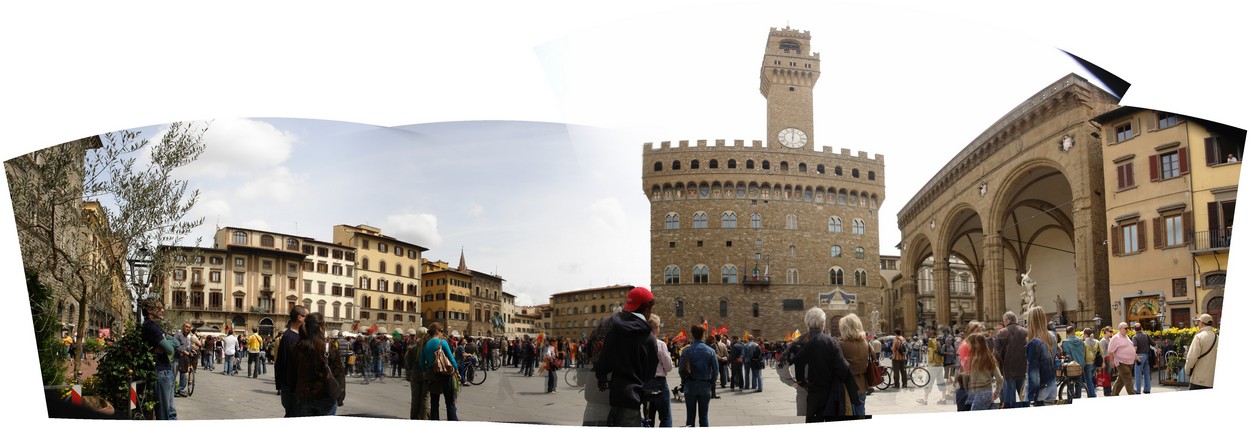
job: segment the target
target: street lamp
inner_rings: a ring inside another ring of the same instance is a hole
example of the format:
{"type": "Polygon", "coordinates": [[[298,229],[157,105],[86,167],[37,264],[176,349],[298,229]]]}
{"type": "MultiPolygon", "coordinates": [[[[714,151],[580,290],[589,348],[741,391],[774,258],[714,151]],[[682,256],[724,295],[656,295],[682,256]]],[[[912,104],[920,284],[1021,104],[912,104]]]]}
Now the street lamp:
{"type": "Polygon", "coordinates": [[[1101,328],[1102,318],[1096,314],[1095,314],[1093,318],[1093,320],[1095,324],[1095,331],[1099,330],[1101,328]]]}
{"type": "Polygon", "coordinates": [[[137,250],[135,258],[127,259],[126,261],[130,269],[131,283],[130,293],[132,298],[132,308],[136,316],[136,323],[141,325],[143,321],[140,304],[142,300],[147,299],[150,292],[153,259],[149,250],[145,247],[141,247],[137,250]]]}

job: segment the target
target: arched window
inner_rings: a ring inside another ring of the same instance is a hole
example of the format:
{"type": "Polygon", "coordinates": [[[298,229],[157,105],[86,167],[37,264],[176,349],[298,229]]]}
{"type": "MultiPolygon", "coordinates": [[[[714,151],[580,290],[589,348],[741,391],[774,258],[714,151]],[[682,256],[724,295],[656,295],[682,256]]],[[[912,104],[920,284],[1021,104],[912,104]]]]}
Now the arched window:
{"type": "Polygon", "coordinates": [[[378,271],[384,273],[386,272],[387,268],[385,261],[379,261],[378,265],[379,267],[378,271]]]}
{"type": "Polygon", "coordinates": [[[813,198],[813,192],[811,188],[810,187],[804,189],[803,197],[804,201],[810,202],[813,198]]]}
{"type": "Polygon", "coordinates": [[[753,303],[752,307],[752,311],[753,317],[759,318],[759,307],[760,307],[758,303],[753,303]]]}
{"type": "Polygon", "coordinates": [[[749,169],[753,169],[755,168],[753,160],[747,160],[746,163],[746,168],[749,169]]]}
{"type": "Polygon", "coordinates": [[[261,246],[266,247],[274,247],[274,239],[272,236],[268,235],[262,235],[261,238],[261,246]]]}
{"type": "Polygon", "coordinates": [[[761,162],[761,166],[763,170],[770,170],[770,162],[766,160],[765,160],[761,162]]]}
{"type": "Polygon", "coordinates": [[[402,264],[396,263],[395,268],[395,275],[400,276],[402,276],[402,264]]]}
{"type": "Polygon", "coordinates": [[[707,284],[709,277],[709,268],[705,265],[700,264],[693,267],[693,283],[698,284],[707,284]]]}
{"type": "Polygon", "coordinates": [[[664,284],[675,284],[679,283],[680,279],[680,268],[674,265],[669,265],[671,266],[666,267],[664,275],[664,284]]]}
{"type": "Polygon", "coordinates": [[[684,318],[684,302],[681,300],[677,300],[675,303],[675,316],[678,318],[684,318]]]}
{"type": "Polygon", "coordinates": [[[807,172],[807,165],[804,163],[800,163],[798,167],[800,173],[801,172],[807,172]]]}
{"type": "Polygon", "coordinates": [[[845,189],[841,189],[838,194],[837,203],[840,205],[846,205],[847,201],[847,190],[845,189]]]}
{"type": "Polygon", "coordinates": [[[817,168],[816,170],[818,174],[825,174],[825,166],[822,164],[818,164],[817,168]]]}
{"type": "Polygon", "coordinates": [[[665,229],[673,230],[680,228],[680,217],[677,213],[671,212],[665,216],[665,229]]]}
{"type": "Polygon", "coordinates": [[[780,171],[788,171],[789,166],[787,161],[784,161],[780,162],[779,167],[780,171]]]}
{"type": "Polygon", "coordinates": [[[372,298],[369,296],[363,296],[362,299],[361,305],[365,308],[371,308],[371,304],[372,298]]]}
{"type": "Polygon", "coordinates": [[[690,168],[693,169],[698,169],[699,167],[699,161],[697,160],[692,160],[690,164],[691,165],[690,168]]]}
{"type": "Polygon", "coordinates": [[[243,231],[234,231],[232,234],[232,244],[236,244],[247,245],[247,233],[243,231]]]}
{"type": "Polygon", "coordinates": [[[719,317],[723,318],[728,317],[728,302],[725,300],[719,300],[719,317]]]}
{"type": "Polygon", "coordinates": [[[830,285],[844,285],[844,274],[842,269],[838,267],[835,267],[829,270],[830,278],[830,285]]]}
{"type": "Polygon", "coordinates": [[[841,247],[839,245],[835,245],[831,247],[831,257],[841,257],[842,251],[841,247]]]}
{"type": "Polygon", "coordinates": [[[839,166],[835,166],[834,169],[834,175],[837,176],[842,176],[842,168],[839,166]]]}
{"type": "Polygon", "coordinates": [[[861,269],[857,269],[854,274],[855,274],[855,286],[867,286],[867,272],[861,269]]]}
{"type": "Polygon", "coordinates": [[[662,171],[662,163],[658,161],[654,163],[653,167],[653,171],[662,171]]]}
{"type": "Polygon", "coordinates": [[[851,192],[849,196],[849,205],[854,206],[859,204],[859,197],[857,192],[851,192]]]}
{"type": "Polygon", "coordinates": [[[378,290],[384,292],[388,291],[388,281],[384,279],[379,279],[377,282],[378,290]]]}
{"type": "Polygon", "coordinates": [[[832,233],[840,233],[842,230],[842,222],[840,218],[836,216],[831,216],[828,221],[828,231],[832,233]]]}
{"type": "Polygon", "coordinates": [[[792,230],[797,229],[797,218],[795,214],[790,214],[786,216],[786,229],[792,230]]]}
{"type": "Polygon", "coordinates": [[[786,274],[787,284],[799,284],[799,274],[797,269],[788,269],[786,274]]]}
{"type": "Polygon", "coordinates": [[[874,171],[868,171],[867,176],[868,180],[874,181],[876,180],[876,176],[874,171]]]}
{"type": "Polygon", "coordinates": [[[360,279],[360,287],[367,290],[372,288],[371,287],[371,279],[367,277],[362,276],[360,279]]]}
{"type": "Polygon", "coordinates": [[[859,170],[857,169],[852,169],[852,170],[851,176],[854,178],[859,178],[859,170]]]}
{"type": "Polygon", "coordinates": [[[751,229],[760,229],[762,225],[762,216],[758,213],[753,213],[751,216],[751,229]]]}
{"type": "Polygon", "coordinates": [[[732,159],[731,159],[727,161],[727,168],[731,169],[735,169],[736,167],[736,160],[732,159]]]}
{"type": "Polygon", "coordinates": [[[865,223],[862,219],[858,219],[858,218],[853,220],[852,230],[852,234],[859,235],[865,235],[865,223]]]}
{"type": "Polygon", "coordinates": [[[733,211],[729,211],[722,214],[722,228],[736,228],[736,215],[733,211]]]}
{"type": "Polygon", "coordinates": [[[718,168],[718,161],[715,159],[713,159],[709,161],[709,165],[707,166],[711,169],[715,169],[718,168]]]}
{"type": "Polygon", "coordinates": [[[408,277],[415,277],[415,273],[414,266],[410,266],[408,270],[408,277]]]}
{"type": "Polygon", "coordinates": [[[733,284],[738,282],[737,277],[738,272],[736,266],[731,265],[727,265],[722,267],[722,284],[733,284]]]}
{"type": "Polygon", "coordinates": [[[855,252],[855,258],[860,259],[864,259],[864,257],[865,251],[863,247],[856,247],[855,252]]]}
{"type": "Polygon", "coordinates": [[[707,229],[707,214],[704,212],[696,212],[693,217],[693,223],[692,227],[696,229],[707,229]]]}
{"type": "Polygon", "coordinates": [[[674,170],[680,170],[680,161],[673,160],[671,169],[674,170]]]}

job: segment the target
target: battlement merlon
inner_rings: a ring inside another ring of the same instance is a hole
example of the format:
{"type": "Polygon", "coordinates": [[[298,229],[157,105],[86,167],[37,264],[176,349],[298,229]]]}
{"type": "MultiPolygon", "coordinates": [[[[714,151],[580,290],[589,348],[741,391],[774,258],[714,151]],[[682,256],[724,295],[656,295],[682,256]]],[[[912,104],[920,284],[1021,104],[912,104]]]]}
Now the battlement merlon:
{"type": "MultiPolygon", "coordinates": [[[[688,140],[678,140],[675,146],[673,141],[661,141],[658,146],[653,142],[643,143],[644,155],[665,151],[674,151],[678,152],[693,150],[701,151],[727,149],[754,149],[761,150],[768,149],[761,140],[750,140],[736,139],[731,141],[724,139],[701,139],[692,141],[688,140]]],[[[863,162],[869,162],[884,165],[885,157],[881,154],[870,154],[865,151],[859,151],[852,156],[852,150],[847,148],[838,148],[838,152],[834,153],[834,148],[829,146],[822,146],[819,151],[810,152],[811,155],[822,155],[830,158],[839,159],[855,160],[863,162]]],[[[805,152],[797,152],[801,154],[809,154],[805,152]]]]}

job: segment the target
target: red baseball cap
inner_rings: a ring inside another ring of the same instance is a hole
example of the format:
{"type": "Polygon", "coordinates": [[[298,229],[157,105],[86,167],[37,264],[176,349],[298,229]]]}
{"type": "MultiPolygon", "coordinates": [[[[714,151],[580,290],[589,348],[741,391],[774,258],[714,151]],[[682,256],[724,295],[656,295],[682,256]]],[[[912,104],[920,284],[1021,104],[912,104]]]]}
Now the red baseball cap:
{"type": "Polygon", "coordinates": [[[636,312],[641,305],[651,301],[654,299],[653,294],[647,289],[640,287],[634,287],[627,295],[626,302],[623,308],[625,311],[636,312]]]}

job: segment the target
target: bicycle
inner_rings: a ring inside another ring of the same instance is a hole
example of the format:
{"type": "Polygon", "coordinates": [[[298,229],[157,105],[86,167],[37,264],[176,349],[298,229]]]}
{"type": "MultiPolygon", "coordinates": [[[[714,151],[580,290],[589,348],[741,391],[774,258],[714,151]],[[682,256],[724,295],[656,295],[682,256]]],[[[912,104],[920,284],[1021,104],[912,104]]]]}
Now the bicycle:
{"type": "Polygon", "coordinates": [[[490,370],[496,371],[502,366],[502,362],[503,358],[498,352],[492,352],[492,356],[490,360],[489,359],[490,370]]]}
{"type": "Polygon", "coordinates": [[[1064,360],[1060,366],[1056,371],[1056,384],[1058,391],[1056,397],[1058,402],[1066,403],[1080,396],[1080,390],[1085,387],[1083,377],[1083,368],[1079,365],[1068,366],[1069,360],[1064,360]],[[1072,372],[1076,374],[1070,374],[1072,372]]]}
{"type": "MultiPolygon", "coordinates": [[[[931,375],[926,368],[918,366],[905,366],[904,371],[908,378],[904,382],[904,387],[909,380],[914,387],[924,387],[928,385],[931,380],[931,375]]],[[[879,390],[886,390],[894,385],[893,368],[891,367],[883,366],[883,373],[882,382],[875,387],[879,390]]]]}
{"type": "Polygon", "coordinates": [[[580,387],[577,381],[577,373],[576,375],[577,368],[566,368],[564,378],[565,382],[571,387],[580,387]]]}
{"type": "Polygon", "coordinates": [[[662,398],[662,392],[657,390],[644,389],[640,396],[642,409],[641,414],[642,427],[655,427],[659,422],[657,416],[659,410],[655,403],[656,400],[662,398]]]}
{"type": "Polygon", "coordinates": [[[475,364],[470,364],[465,369],[464,383],[470,385],[479,385],[483,383],[487,376],[486,371],[478,371],[475,364]]]}
{"type": "Polygon", "coordinates": [[[184,389],[184,393],[186,397],[192,396],[195,388],[195,377],[197,370],[197,364],[194,359],[189,357],[191,362],[188,368],[186,379],[186,385],[184,389]]]}

